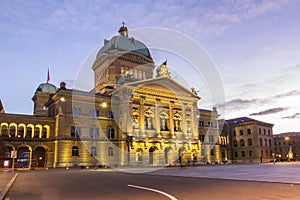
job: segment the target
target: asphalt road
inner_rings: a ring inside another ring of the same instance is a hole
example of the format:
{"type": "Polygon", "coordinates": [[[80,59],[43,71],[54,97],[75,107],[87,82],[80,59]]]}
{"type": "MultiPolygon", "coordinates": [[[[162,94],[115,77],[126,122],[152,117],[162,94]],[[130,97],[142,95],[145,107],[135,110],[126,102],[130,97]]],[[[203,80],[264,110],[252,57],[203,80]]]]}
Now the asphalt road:
{"type": "Polygon", "coordinates": [[[270,200],[283,199],[300,199],[300,185],[294,184],[285,184],[260,182],[225,180],[200,178],[191,178],[167,176],[161,176],[150,174],[136,174],[107,171],[77,170],[50,170],[46,171],[32,171],[20,172],[18,177],[6,197],[12,200],[43,200],[47,199],[52,200],[61,199],[66,200],[70,199],[75,200],[84,200],[103,199],[108,200],[112,199],[137,200],[161,200],[165,199],[192,200],[199,200],[204,199],[212,200],[216,199],[225,200],[242,200],[247,199],[256,200],[266,199],[270,200]]]}

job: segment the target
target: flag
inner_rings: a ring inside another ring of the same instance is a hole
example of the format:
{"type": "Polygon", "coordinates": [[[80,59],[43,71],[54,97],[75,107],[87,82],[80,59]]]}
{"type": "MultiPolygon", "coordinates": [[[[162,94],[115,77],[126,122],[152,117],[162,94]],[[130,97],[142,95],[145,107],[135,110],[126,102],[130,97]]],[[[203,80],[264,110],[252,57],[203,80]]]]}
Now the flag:
{"type": "Polygon", "coordinates": [[[47,84],[50,80],[49,68],[48,68],[47,80],[47,84]]]}

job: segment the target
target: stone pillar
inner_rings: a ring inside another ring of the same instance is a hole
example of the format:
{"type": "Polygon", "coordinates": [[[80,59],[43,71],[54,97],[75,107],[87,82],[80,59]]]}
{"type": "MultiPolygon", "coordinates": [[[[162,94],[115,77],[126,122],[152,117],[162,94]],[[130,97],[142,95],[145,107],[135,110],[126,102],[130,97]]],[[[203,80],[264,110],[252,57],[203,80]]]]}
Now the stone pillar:
{"type": "Polygon", "coordinates": [[[169,105],[169,122],[170,128],[169,126],[171,136],[173,137],[171,138],[176,138],[176,136],[174,134],[174,126],[173,111],[174,103],[172,100],[169,105]]]}
{"type": "Polygon", "coordinates": [[[197,106],[197,102],[194,102],[191,106],[191,124],[192,134],[192,138],[196,139],[198,134],[198,124],[197,119],[198,121],[197,116],[198,110],[197,106]]]}
{"type": "Polygon", "coordinates": [[[187,128],[186,115],[186,103],[183,103],[182,108],[182,124],[181,125],[183,134],[186,136],[187,132],[187,128]]]}
{"type": "Polygon", "coordinates": [[[162,137],[160,133],[160,124],[159,109],[160,99],[156,99],[155,110],[155,128],[157,135],[157,137],[162,137]]]}
{"type": "Polygon", "coordinates": [[[140,130],[142,135],[145,135],[144,119],[144,109],[145,97],[142,97],[141,95],[140,100],[140,106],[139,110],[140,114],[139,112],[140,117],[139,119],[140,123],[139,121],[140,130]]]}

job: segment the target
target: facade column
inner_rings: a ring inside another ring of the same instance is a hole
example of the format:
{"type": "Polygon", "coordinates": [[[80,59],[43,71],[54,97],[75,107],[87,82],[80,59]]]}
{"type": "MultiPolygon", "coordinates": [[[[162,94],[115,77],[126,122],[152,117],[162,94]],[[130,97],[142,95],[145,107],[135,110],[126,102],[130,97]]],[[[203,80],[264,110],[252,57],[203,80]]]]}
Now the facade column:
{"type": "Polygon", "coordinates": [[[172,138],[176,138],[176,136],[174,134],[174,126],[173,111],[174,103],[172,100],[169,105],[169,117],[170,131],[172,138]]]}
{"type": "Polygon", "coordinates": [[[198,124],[197,119],[198,121],[197,116],[198,110],[197,106],[197,102],[193,102],[193,104],[191,106],[191,124],[192,138],[195,138],[195,140],[198,136],[197,137],[198,133],[198,124]]]}
{"type": "Polygon", "coordinates": [[[183,103],[182,108],[182,130],[185,137],[187,134],[187,129],[186,114],[186,103],[183,103]]]}
{"type": "Polygon", "coordinates": [[[155,128],[157,135],[157,137],[162,137],[160,133],[160,124],[159,109],[160,99],[156,99],[155,110],[155,128]]]}
{"type": "Polygon", "coordinates": [[[140,115],[139,121],[140,121],[139,123],[140,127],[141,135],[145,135],[144,119],[144,109],[145,97],[141,96],[140,99],[139,115],[140,115]]]}

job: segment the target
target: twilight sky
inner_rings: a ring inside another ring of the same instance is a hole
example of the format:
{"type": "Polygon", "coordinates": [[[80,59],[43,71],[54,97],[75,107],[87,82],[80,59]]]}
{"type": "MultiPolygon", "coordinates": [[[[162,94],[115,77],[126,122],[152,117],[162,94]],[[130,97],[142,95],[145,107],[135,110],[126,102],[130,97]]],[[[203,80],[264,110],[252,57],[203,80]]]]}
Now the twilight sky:
{"type": "MultiPolygon", "coordinates": [[[[68,86],[72,86],[82,63],[93,49],[102,45],[104,39],[109,39],[116,34],[121,22],[125,21],[129,31],[139,28],[156,27],[171,29],[187,36],[203,47],[214,63],[221,76],[225,93],[225,103],[219,103],[218,107],[226,106],[226,113],[221,116],[227,119],[245,116],[275,124],[274,129],[274,134],[291,131],[300,131],[300,21],[300,1],[268,0],[243,1],[235,0],[222,1],[201,0],[181,1],[161,0],[118,1],[113,3],[109,0],[93,1],[75,1],[71,0],[59,1],[32,1],[2,0],[0,10],[0,97],[7,113],[20,113],[31,114],[33,109],[32,97],[38,85],[46,80],[48,67],[50,69],[51,83],[58,86],[61,81],[67,82],[68,86]]],[[[153,50],[152,55],[157,65],[168,59],[169,68],[178,72],[184,67],[184,61],[169,53],[153,50]]],[[[201,108],[209,109],[213,106],[209,99],[210,92],[197,76],[187,87],[193,86],[198,89],[202,100],[198,103],[201,108]]],[[[193,77],[192,73],[185,72],[180,76],[184,76],[193,77]]]]}

